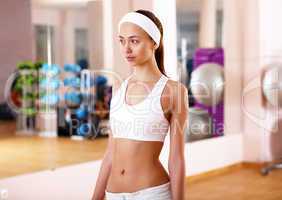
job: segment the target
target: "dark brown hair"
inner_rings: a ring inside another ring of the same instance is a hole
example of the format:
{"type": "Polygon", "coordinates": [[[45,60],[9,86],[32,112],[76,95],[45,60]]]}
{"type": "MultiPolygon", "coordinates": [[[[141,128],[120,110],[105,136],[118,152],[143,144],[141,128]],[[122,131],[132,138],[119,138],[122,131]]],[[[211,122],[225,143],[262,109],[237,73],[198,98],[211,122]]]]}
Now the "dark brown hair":
{"type": "Polygon", "coordinates": [[[163,39],[163,29],[162,25],[160,21],[151,11],[145,10],[138,10],[134,12],[136,12],[141,14],[144,15],[152,20],[158,28],[161,34],[160,42],[159,46],[156,50],[155,53],[155,57],[158,67],[162,74],[165,74],[163,75],[167,76],[164,68],[164,56],[163,39]]]}

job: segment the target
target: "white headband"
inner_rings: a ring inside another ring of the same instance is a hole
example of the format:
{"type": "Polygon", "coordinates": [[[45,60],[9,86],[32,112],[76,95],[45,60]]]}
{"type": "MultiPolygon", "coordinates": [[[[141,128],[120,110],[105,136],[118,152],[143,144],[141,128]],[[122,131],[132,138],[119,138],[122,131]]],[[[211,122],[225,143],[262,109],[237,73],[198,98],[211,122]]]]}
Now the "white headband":
{"type": "Polygon", "coordinates": [[[120,32],[121,25],[122,23],[127,22],[133,23],[139,26],[140,27],[151,36],[152,39],[156,42],[157,46],[159,46],[161,35],[161,34],[158,28],[152,20],[146,16],[142,14],[135,12],[130,12],[123,16],[119,23],[119,30],[120,32]]]}

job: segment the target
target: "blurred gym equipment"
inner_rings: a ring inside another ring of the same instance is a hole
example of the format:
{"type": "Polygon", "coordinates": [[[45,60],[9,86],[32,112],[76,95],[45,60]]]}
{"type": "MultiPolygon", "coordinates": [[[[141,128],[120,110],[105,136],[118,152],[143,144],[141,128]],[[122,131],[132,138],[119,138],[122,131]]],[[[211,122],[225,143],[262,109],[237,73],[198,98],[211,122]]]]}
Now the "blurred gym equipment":
{"type": "MultiPolygon", "coordinates": [[[[273,106],[274,106],[278,109],[280,109],[282,105],[282,63],[273,63],[266,66],[266,70],[262,78],[262,92],[267,101],[273,106]]],[[[282,169],[282,162],[278,162],[265,167],[261,169],[261,174],[265,176],[269,174],[269,172],[275,169],[282,169]]]]}
{"type": "Polygon", "coordinates": [[[223,70],[221,66],[217,64],[213,63],[205,63],[200,66],[192,72],[191,83],[191,88],[194,98],[199,102],[207,106],[215,106],[222,101],[224,89],[224,83],[223,70]]]}
{"type": "Polygon", "coordinates": [[[267,100],[271,105],[281,107],[282,105],[282,64],[280,63],[274,63],[276,64],[272,64],[272,65],[265,73],[262,80],[262,88],[263,94],[267,100]]]}
{"type": "Polygon", "coordinates": [[[207,111],[200,108],[190,108],[189,111],[189,126],[188,131],[185,136],[186,136],[186,142],[190,142],[198,140],[212,137],[212,119],[207,111]]]}

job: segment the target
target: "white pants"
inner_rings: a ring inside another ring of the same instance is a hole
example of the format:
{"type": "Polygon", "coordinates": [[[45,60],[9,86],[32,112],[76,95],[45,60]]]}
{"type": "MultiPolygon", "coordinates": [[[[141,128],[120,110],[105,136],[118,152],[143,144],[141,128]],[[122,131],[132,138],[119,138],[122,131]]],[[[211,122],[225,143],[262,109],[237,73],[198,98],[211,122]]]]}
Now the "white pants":
{"type": "Polygon", "coordinates": [[[151,187],[139,190],[135,192],[129,193],[117,193],[105,192],[106,194],[106,200],[172,200],[171,194],[170,183],[170,182],[157,186],[151,187]]]}

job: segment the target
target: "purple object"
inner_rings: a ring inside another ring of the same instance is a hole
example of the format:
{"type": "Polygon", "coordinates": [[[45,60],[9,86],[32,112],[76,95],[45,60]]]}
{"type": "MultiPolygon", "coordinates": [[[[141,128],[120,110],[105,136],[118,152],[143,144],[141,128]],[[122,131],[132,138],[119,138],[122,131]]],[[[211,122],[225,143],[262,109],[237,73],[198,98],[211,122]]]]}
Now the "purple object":
{"type": "MultiPolygon", "coordinates": [[[[224,67],[224,52],[222,48],[200,48],[195,51],[194,55],[193,70],[197,69],[201,64],[208,63],[214,63],[218,64],[223,67],[224,67]]],[[[212,122],[213,128],[212,126],[213,133],[212,137],[221,136],[224,134],[224,104],[223,99],[218,105],[214,106],[206,106],[200,103],[196,100],[195,99],[195,103],[194,107],[203,108],[201,109],[207,110],[212,118],[212,122]]]]}

